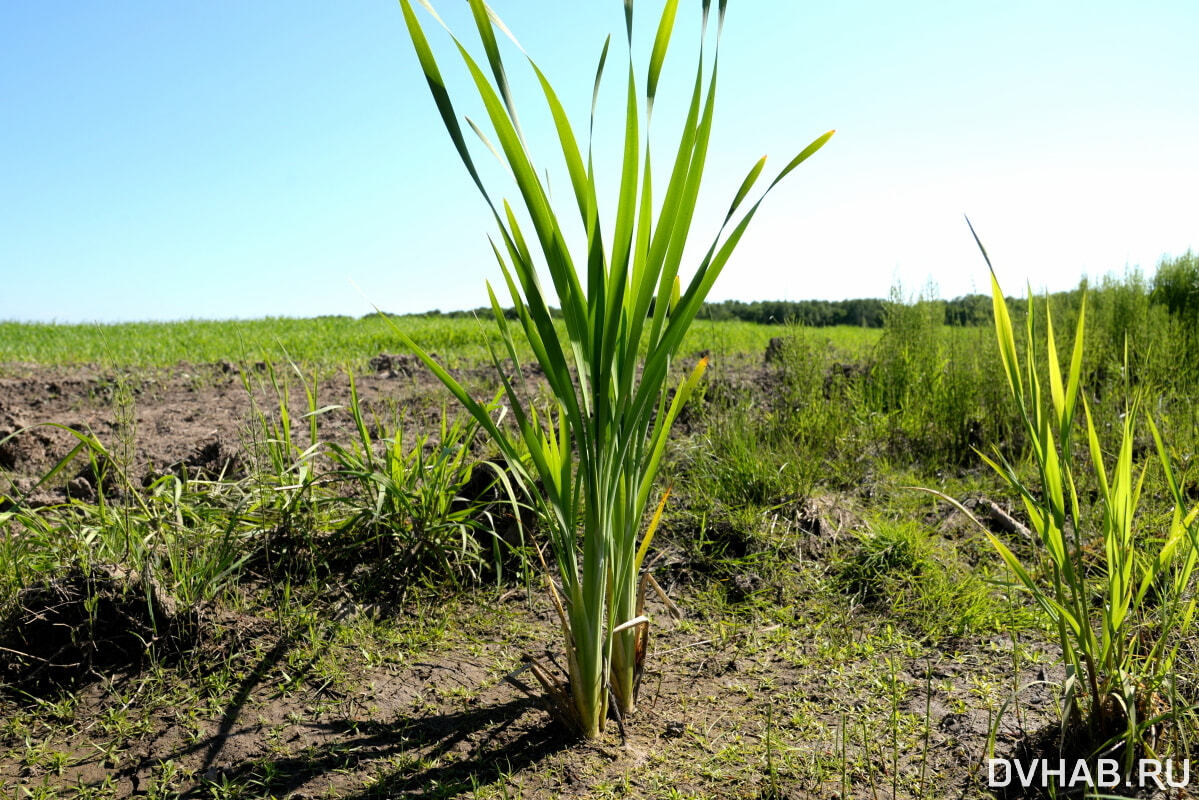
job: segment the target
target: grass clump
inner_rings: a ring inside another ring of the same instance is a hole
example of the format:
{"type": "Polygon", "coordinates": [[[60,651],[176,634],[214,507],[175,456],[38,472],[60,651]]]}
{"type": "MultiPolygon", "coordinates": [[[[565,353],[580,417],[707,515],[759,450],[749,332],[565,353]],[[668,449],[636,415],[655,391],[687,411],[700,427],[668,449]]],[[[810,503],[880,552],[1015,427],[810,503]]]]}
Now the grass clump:
{"type": "Polygon", "coordinates": [[[1152,418],[1142,411],[1142,392],[1126,389],[1121,418],[1100,435],[1083,385],[1085,298],[1080,308],[1067,372],[1060,365],[1051,314],[1046,306],[1044,356],[1039,356],[1033,321],[1037,311],[1030,291],[1022,355],[1006,302],[992,269],[995,328],[1008,388],[1030,444],[1034,481],[999,449],[986,461],[1021,499],[1039,546],[1031,559],[1021,560],[995,534],[986,534],[1021,586],[1028,591],[1056,635],[1066,669],[1062,708],[1063,737],[1091,752],[1120,751],[1126,775],[1141,754],[1158,752],[1160,727],[1180,720],[1187,710],[1177,693],[1176,659],[1191,630],[1195,606],[1194,570],[1199,557],[1199,506],[1192,510],[1174,474],[1172,458],[1152,418]],[[1145,536],[1146,516],[1141,498],[1150,464],[1134,454],[1136,435],[1143,424],[1151,431],[1174,512],[1169,523],[1145,536]],[[1077,406],[1081,402],[1085,418],[1085,449],[1073,447],[1077,406]],[[1094,503],[1080,500],[1080,486],[1093,486],[1094,503]]]}
{"type": "Polygon", "coordinates": [[[993,340],[982,327],[966,328],[944,326],[942,305],[925,295],[908,300],[897,286],[886,308],[882,335],[872,354],[868,381],[861,382],[864,406],[879,415],[879,438],[887,443],[888,454],[896,460],[920,459],[930,466],[957,466],[974,461],[974,449],[991,440],[1009,440],[1016,423],[997,380],[993,340]]]}
{"type": "Polygon", "coordinates": [[[811,472],[804,470],[806,463],[794,440],[780,426],[770,411],[746,402],[714,412],[697,451],[693,452],[687,475],[687,493],[700,502],[718,497],[722,505],[734,508],[768,507],[805,492],[812,484],[811,472]]]}
{"type": "Polygon", "coordinates": [[[933,536],[918,522],[876,519],[862,532],[835,572],[836,580],[845,591],[861,599],[866,605],[885,610],[914,632],[933,641],[999,627],[1006,620],[1003,604],[995,597],[991,586],[959,560],[951,545],[933,536]]]}
{"type": "MultiPolygon", "coordinates": [[[[516,430],[505,428],[409,336],[397,331],[489,434],[524,486],[540,485],[539,500],[561,588],[549,583],[566,643],[567,681],[563,681],[535,662],[532,669],[562,721],[589,740],[601,736],[610,708],[622,719],[635,710],[648,638],[641,567],[666,498],[645,533],[641,530],[673,423],[707,367],[703,357],[671,393],[672,365],[709,291],[771,188],[830,139],[831,131],[819,137],[789,162],[748,210],[740,209],[764,169],[765,158],[755,163],[735,195],[720,229],[685,286],[680,272],[708,153],[716,90],[717,57],[726,4],[720,2],[711,67],[704,58],[711,2],[703,2],[699,52],[690,102],[660,205],[655,204],[649,139],[643,145],[642,126],[649,127],[659,81],[675,25],[678,0],[665,2],[650,55],[644,93],[639,89],[632,55],[633,2],[624,3],[629,50],[620,185],[610,238],[605,241],[590,141],[585,156],[560,100],[542,71],[530,61],[551,115],[585,238],[585,249],[572,253],[565,237],[567,217],[556,210],[521,129],[495,32],[506,30],[482,0],[469,3],[491,75],[454,39],[498,142],[498,151],[472,120],[470,125],[509,168],[531,227],[528,238],[509,201],[495,201],[481,179],[435,57],[410,2],[401,0],[410,38],[445,125],[459,155],[490,208],[501,235],[493,246],[517,320],[513,325],[489,285],[490,302],[512,372],[492,356],[516,430]],[[529,402],[517,341],[530,348],[552,394],[552,401],[540,408],[529,402]],[[557,298],[545,289],[537,271],[543,263],[557,298]],[[555,324],[551,303],[559,305],[566,336],[555,324]]],[[[608,48],[606,41],[600,55],[592,103],[592,122],[608,48]]]]}
{"type": "Polygon", "coordinates": [[[386,422],[377,418],[369,425],[351,375],[350,380],[350,409],[357,438],[348,447],[331,442],[328,447],[345,512],[321,558],[325,564],[349,564],[359,575],[353,581],[367,591],[383,591],[401,596],[410,583],[424,575],[453,581],[480,582],[487,571],[495,575],[497,582],[503,580],[503,566],[523,544],[523,514],[514,489],[501,466],[476,458],[472,451],[479,428],[475,421],[451,420],[443,411],[436,439],[422,433],[405,442],[403,420],[386,422]]]}

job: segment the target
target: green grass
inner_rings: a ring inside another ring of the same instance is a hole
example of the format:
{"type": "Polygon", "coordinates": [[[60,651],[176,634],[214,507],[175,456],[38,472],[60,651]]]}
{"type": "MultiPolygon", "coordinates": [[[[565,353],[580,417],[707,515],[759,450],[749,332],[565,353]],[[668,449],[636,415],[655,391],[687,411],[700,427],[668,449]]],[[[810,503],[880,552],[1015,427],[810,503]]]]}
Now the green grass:
{"type": "MultiPolygon", "coordinates": [[[[505,354],[520,372],[516,338],[529,346],[553,401],[535,405],[517,389],[496,355],[494,364],[520,435],[494,423],[494,409],[481,407],[414,338],[400,334],[490,436],[519,484],[540,487],[530,494],[542,520],[561,587],[546,581],[562,624],[567,677],[565,683],[534,658],[529,669],[563,722],[587,739],[599,739],[606,725],[610,701],[618,721],[636,711],[651,622],[642,612],[650,574],[641,571],[668,492],[643,533],[658,470],[674,422],[705,372],[710,358],[700,357],[690,374],[671,391],[671,365],[713,285],[770,190],[834,136],[830,129],[797,153],[763,190],[753,188],[767,161],[764,155],[747,173],[700,263],[680,271],[709,150],[725,4],[720,2],[710,43],[708,2],[701,7],[695,82],[685,119],[667,182],[656,187],[663,200],[655,209],[651,155],[655,137],[640,134],[650,129],[658,82],[675,25],[678,0],[665,3],[650,54],[642,104],[634,63],[632,0],[625,0],[628,63],[620,189],[616,204],[600,209],[591,137],[610,37],[604,41],[595,77],[585,162],[575,130],[548,79],[530,58],[553,120],[586,237],[585,248],[568,248],[562,232],[574,211],[554,206],[547,177],[543,184],[519,121],[495,33],[511,34],[482,0],[469,1],[492,76],[488,77],[452,33],[461,60],[471,73],[491,129],[531,222],[532,252],[507,199],[498,205],[491,192],[511,192],[512,184],[483,184],[464,139],[457,112],[445,91],[438,60],[409,1],[401,0],[410,39],[447,131],[461,159],[493,213],[501,237],[491,241],[518,324],[510,326],[491,283],[487,287],[497,327],[504,333],[505,354]],[[547,304],[556,296],[568,342],[556,328],[547,304]],[[556,292],[545,293],[537,270],[544,263],[556,292]],[[600,218],[614,217],[611,239],[605,239],[600,218]]],[[[474,121],[468,122],[494,153],[499,153],[474,121]]]]}
{"type": "MultiPolygon", "coordinates": [[[[217,321],[139,322],[108,324],[86,324],[0,323],[0,362],[21,362],[43,364],[118,364],[125,367],[160,367],[184,362],[196,364],[220,361],[282,361],[288,356],[296,362],[334,366],[363,365],[375,354],[396,352],[398,345],[388,322],[375,314],[358,319],[347,317],[321,317],[313,319],[283,318],[217,321]]],[[[488,337],[498,344],[492,325],[482,326],[472,319],[444,319],[433,317],[398,317],[396,324],[431,343],[434,348],[464,360],[485,360],[488,337]]]]}
{"type": "MultiPolygon", "coordinates": [[[[1152,751],[1158,723],[1173,724],[1187,712],[1181,706],[1161,700],[1175,685],[1175,653],[1188,638],[1195,605],[1192,576],[1199,553],[1199,531],[1194,521],[1199,509],[1184,495],[1174,473],[1173,462],[1150,413],[1141,422],[1143,386],[1130,391],[1129,383],[1107,404],[1123,411],[1120,424],[1098,435],[1083,379],[1085,303],[1080,306],[1070,362],[1060,362],[1049,310],[1045,314],[1045,367],[1038,363],[1032,323],[1037,307],[1029,296],[1024,340],[1026,360],[1022,365],[1007,305],[996,278],[992,277],[998,343],[1012,399],[1020,413],[1038,472],[1038,481],[1025,481],[998,446],[986,461],[1020,498],[1043,548],[1034,559],[1020,560],[996,535],[985,532],[1005,562],[1057,630],[1063,660],[1078,684],[1068,686],[1062,706],[1062,729],[1100,749],[1117,742],[1124,746],[1123,768],[1130,771],[1137,755],[1152,751]],[[1168,494],[1174,505],[1171,524],[1162,530],[1156,521],[1146,524],[1141,500],[1149,465],[1134,455],[1135,436],[1144,425],[1152,433],[1168,494]],[[1091,466],[1073,445],[1080,396],[1091,466]],[[1093,467],[1094,513],[1081,502],[1077,486],[1093,467]],[[1090,537],[1102,555],[1093,566],[1085,562],[1090,537]],[[1045,588],[1036,571],[1051,575],[1052,590],[1045,588]],[[1045,394],[1043,372],[1047,371],[1049,393],[1045,394]]],[[[1125,354],[1122,367],[1129,374],[1129,357],[1125,354]]]]}
{"type": "Polygon", "coordinates": [[[1005,603],[995,595],[985,577],[962,560],[951,543],[933,535],[916,522],[877,519],[858,534],[856,543],[838,561],[837,576],[846,591],[874,608],[899,621],[916,634],[925,636],[934,641],[978,631],[996,631],[1012,627],[1014,620],[1005,603]]]}
{"type": "MultiPolygon", "coordinates": [[[[95,364],[128,367],[165,367],[183,363],[200,364],[221,361],[284,361],[285,355],[300,364],[362,367],[376,354],[404,352],[389,322],[375,315],[365,317],[271,318],[250,320],[151,322],[96,324],[63,324],[0,322],[0,366],[18,364],[95,364]]],[[[431,351],[445,357],[453,365],[488,362],[487,342],[500,346],[500,337],[490,321],[432,316],[393,317],[394,324],[431,351]]],[[[736,321],[711,322],[697,319],[680,349],[684,355],[708,349],[716,358],[742,355],[761,356],[771,338],[785,334],[784,327],[736,321]]],[[[879,337],[880,330],[843,326],[819,329],[819,335],[852,357],[866,351],[879,337]]]]}

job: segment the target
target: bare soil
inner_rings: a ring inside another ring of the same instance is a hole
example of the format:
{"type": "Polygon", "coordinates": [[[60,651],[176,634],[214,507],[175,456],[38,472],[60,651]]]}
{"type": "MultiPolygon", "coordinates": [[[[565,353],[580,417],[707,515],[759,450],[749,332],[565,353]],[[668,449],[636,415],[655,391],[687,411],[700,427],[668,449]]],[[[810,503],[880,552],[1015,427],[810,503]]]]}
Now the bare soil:
{"type": "MultiPolygon", "coordinates": [[[[124,465],[134,483],[147,483],[160,474],[186,469],[193,475],[236,477],[244,476],[246,452],[256,434],[251,423],[254,408],[273,414],[278,404],[265,364],[240,366],[225,362],[201,365],[181,364],[175,368],[118,374],[93,366],[6,365],[0,376],[0,440],[26,427],[31,429],[0,444],[0,494],[11,492],[11,481],[26,491],[79,441],[62,427],[93,433],[117,459],[126,453],[130,463],[124,465]]],[[[359,398],[368,409],[403,409],[406,425],[426,428],[450,397],[433,375],[404,356],[381,356],[371,361],[378,369],[355,377],[359,398]]],[[[349,384],[345,374],[325,374],[317,383],[318,407],[340,407],[317,416],[320,435],[327,440],[345,442],[355,434],[348,410],[349,384]]],[[[93,501],[95,477],[84,458],[58,483],[36,488],[31,499],[36,504],[60,502],[71,496],[93,501]]],[[[298,378],[285,366],[276,370],[277,381],[287,384],[294,415],[306,410],[305,394],[298,378]]],[[[486,381],[486,370],[476,371],[486,381]]]]}
{"type": "MultiPolygon", "coordinates": [[[[962,649],[937,656],[906,654],[899,648],[838,663],[835,672],[817,667],[822,649],[867,642],[879,621],[864,613],[852,614],[837,633],[816,625],[797,634],[692,616],[685,624],[660,622],[637,716],[627,721],[625,741],[613,727],[599,744],[578,744],[530,698],[502,679],[525,654],[555,640],[556,626],[545,605],[516,594],[497,604],[494,596],[465,600],[494,610],[480,621],[476,609],[448,606],[452,631],[420,654],[404,653],[377,666],[351,665],[328,686],[312,680],[291,691],[280,689],[291,641],[268,630],[249,630],[252,643],[238,683],[216,703],[154,704],[142,710],[144,722],[113,751],[98,749],[95,728],[137,698],[145,673],[121,675],[83,691],[70,722],[46,738],[71,755],[70,765],[57,777],[12,757],[0,759],[0,787],[34,786],[47,779],[62,787],[110,783],[115,798],[142,796],[171,763],[181,777],[173,784],[183,796],[206,797],[214,785],[257,785],[264,796],[301,798],[471,796],[471,786],[499,783],[514,797],[668,796],[672,788],[682,797],[840,797],[843,784],[856,799],[890,794],[893,773],[900,775],[898,796],[986,797],[978,770],[993,720],[975,692],[986,683],[1002,685],[1013,680],[1005,642],[961,643],[962,649]],[[928,745],[888,748],[889,710],[878,704],[879,665],[895,658],[901,740],[908,743],[912,721],[928,719],[928,745]]],[[[1050,693],[1035,686],[1020,691],[1021,721],[1010,715],[996,726],[998,752],[1006,752],[1053,717],[1050,693]]],[[[1036,669],[1018,677],[1021,686],[1037,679],[1036,669]]],[[[660,621],[668,618],[661,607],[650,609],[660,621]]]]}

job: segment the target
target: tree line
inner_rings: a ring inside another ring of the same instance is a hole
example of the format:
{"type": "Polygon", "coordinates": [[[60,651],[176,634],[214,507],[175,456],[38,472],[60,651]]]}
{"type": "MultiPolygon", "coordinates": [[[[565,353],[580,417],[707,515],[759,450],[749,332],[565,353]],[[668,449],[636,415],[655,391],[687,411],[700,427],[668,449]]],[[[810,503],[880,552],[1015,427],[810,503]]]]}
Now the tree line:
{"type": "MultiPolygon", "coordinates": [[[[897,305],[930,304],[933,317],[940,315],[945,325],[966,327],[992,324],[991,297],[985,294],[970,294],[947,300],[922,299],[907,301],[893,293],[891,299],[865,298],[838,300],[753,301],[729,300],[704,304],[697,318],[718,321],[738,320],[768,325],[798,324],[811,327],[846,326],[881,328],[885,326],[890,313],[897,305]]],[[[1162,259],[1146,292],[1149,303],[1165,306],[1171,315],[1193,323],[1199,321],[1199,257],[1188,250],[1183,256],[1162,259]]],[[[417,316],[439,316],[448,318],[479,317],[487,320],[492,314],[491,308],[484,307],[479,309],[446,312],[434,310],[417,316]]],[[[1078,289],[1050,294],[1050,300],[1069,304],[1079,293],[1078,289]]],[[[1091,286],[1090,292],[1110,290],[1116,282],[1105,281],[1098,287],[1091,286]]],[[[515,309],[507,308],[504,314],[510,319],[516,319],[515,309]]],[[[1123,283],[1140,281],[1138,277],[1126,278],[1123,283]]],[[[1079,288],[1087,287],[1084,279],[1079,288]]]]}

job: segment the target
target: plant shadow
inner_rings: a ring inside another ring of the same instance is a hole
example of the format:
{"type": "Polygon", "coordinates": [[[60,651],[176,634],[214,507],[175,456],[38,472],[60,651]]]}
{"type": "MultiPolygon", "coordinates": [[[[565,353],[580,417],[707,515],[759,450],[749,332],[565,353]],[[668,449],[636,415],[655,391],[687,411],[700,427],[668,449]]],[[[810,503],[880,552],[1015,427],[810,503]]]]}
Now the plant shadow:
{"type": "MultiPolygon", "coordinates": [[[[403,717],[389,723],[339,721],[310,725],[310,733],[321,742],[275,759],[259,759],[221,774],[220,783],[250,785],[277,797],[311,789],[315,779],[339,775],[361,788],[364,776],[371,775],[369,785],[356,791],[350,786],[339,787],[345,800],[406,796],[437,797],[453,796],[517,772],[572,744],[574,739],[563,727],[538,720],[532,725],[519,725],[526,713],[538,706],[531,698],[519,697],[500,703],[414,717],[403,717]]],[[[203,797],[207,787],[198,786],[188,797],[203,797]]]]}

